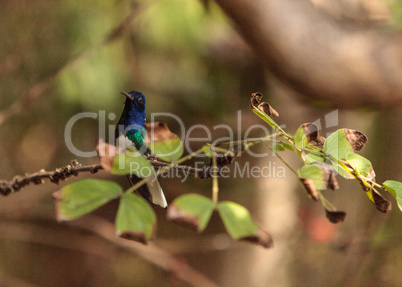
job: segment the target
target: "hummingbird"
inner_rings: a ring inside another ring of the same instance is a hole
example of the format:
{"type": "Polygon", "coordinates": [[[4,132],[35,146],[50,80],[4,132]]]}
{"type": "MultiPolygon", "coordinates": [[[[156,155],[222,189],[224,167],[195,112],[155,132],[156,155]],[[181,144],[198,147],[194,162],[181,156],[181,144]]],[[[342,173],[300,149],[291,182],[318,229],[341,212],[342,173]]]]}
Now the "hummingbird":
{"type": "MultiPolygon", "coordinates": [[[[115,130],[115,136],[116,146],[125,148],[126,149],[136,149],[145,156],[150,156],[152,153],[144,142],[144,137],[146,134],[145,126],[146,120],[145,108],[146,102],[145,96],[140,92],[132,91],[128,93],[124,92],[120,93],[126,97],[124,108],[115,130]]],[[[167,206],[167,202],[154,170],[153,169],[152,179],[138,189],[138,192],[149,201],[154,204],[166,208],[167,206]]],[[[127,177],[132,185],[133,185],[142,179],[132,174],[127,177]]]]}

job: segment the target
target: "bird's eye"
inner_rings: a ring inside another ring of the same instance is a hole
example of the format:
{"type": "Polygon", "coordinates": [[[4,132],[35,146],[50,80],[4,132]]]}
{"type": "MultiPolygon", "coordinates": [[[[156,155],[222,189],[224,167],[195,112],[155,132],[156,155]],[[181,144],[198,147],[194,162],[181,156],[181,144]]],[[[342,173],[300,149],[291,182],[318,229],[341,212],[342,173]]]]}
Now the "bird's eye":
{"type": "Polygon", "coordinates": [[[142,103],[144,102],[142,98],[138,98],[137,102],[140,104],[144,104],[142,103]]]}

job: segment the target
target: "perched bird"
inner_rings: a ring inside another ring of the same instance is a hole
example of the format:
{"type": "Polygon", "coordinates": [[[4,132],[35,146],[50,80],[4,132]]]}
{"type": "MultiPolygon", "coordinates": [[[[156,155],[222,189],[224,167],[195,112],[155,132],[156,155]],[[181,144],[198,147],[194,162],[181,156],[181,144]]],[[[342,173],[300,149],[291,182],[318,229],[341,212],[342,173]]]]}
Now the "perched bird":
{"type": "MultiPolygon", "coordinates": [[[[115,130],[115,138],[117,146],[131,149],[135,148],[141,153],[147,156],[152,154],[144,142],[144,137],[146,133],[144,126],[146,121],[145,106],[146,102],[145,97],[141,92],[132,91],[128,93],[122,92],[126,99],[124,108],[115,130]]],[[[153,169],[153,175],[151,175],[152,179],[145,185],[141,186],[138,191],[153,204],[166,208],[168,206],[162,189],[157,178],[155,171],[153,169]]],[[[128,176],[129,180],[132,185],[142,180],[136,176],[132,174],[128,176]]]]}

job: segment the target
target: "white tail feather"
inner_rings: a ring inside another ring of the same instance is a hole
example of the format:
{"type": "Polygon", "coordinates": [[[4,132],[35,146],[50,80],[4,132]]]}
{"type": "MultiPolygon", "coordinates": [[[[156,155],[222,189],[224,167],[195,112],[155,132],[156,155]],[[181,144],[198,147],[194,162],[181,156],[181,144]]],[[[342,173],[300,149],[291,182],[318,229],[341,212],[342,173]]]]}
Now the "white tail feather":
{"type": "Polygon", "coordinates": [[[151,176],[151,180],[147,182],[147,185],[151,194],[152,198],[152,203],[156,205],[158,205],[164,208],[168,207],[167,206],[167,202],[162,189],[157,178],[157,176],[155,172],[153,172],[153,174],[151,176]]]}

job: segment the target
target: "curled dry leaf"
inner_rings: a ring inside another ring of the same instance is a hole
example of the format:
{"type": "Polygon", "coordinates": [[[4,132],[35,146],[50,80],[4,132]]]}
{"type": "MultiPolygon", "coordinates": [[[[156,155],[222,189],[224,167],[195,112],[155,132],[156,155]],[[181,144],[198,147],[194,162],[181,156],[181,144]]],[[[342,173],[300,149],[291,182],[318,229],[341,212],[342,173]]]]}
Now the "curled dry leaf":
{"type": "Polygon", "coordinates": [[[266,114],[271,117],[278,117],[279,115],[280,114],[267,103],[265,102],[258,104],[258,109],[266,114]]]}
{"type": "Polygon", "coordinates": [[[368,139],[367,138],[364,134],[358,131],[350,129],[343,129],[346,138],[351,145],[354,151],[360,151],[366,143],[368,139]]]}
{"type": "Polygon", "coordinates": [[[111,144],[106,143],[102,140],[104,139],[99,139],[98,144],[97,142],[96,148],[98,155],[100,159],[100,163],[105,170],[109,172],[110,172],[113,166],[114,157],[119,154],[122,154],[124,151],[124,149],[111,144]]]}
{"type": "Polygon", "coordinates": [[[346,213],[342,211],[336,211],[330,210],[326,208],[325,209],[326,216],[330,222],[335,224],[344,221],[346,217],[346,213]]]}
{"type": "Polygon", "coordinates": [[[257,107],[259,103],[260,103],[263,96],[261,93],[257,92],[251,94],[250,103],[251,108],[257,107]]]}
{"type": "Polygon", "coordinates": [[[372,196],[374,201],[374,203],[377,209],[378,210],[384,213],[388,213],[391,210],[392,206],[391,202],[390,202],[383,197],[378,191],[373,188],[371,192],[372,192],[372,196]]]}
{"type": "Polygon", "coordinates": [[[319,197],[318,194],[318,193],[313,180],[309,178],[303,179],[305,178],[300,178],[300,180],[304,186],[309,196],[313,199],[317,201],[319,197]]]}
{"type": "Polygon", "coordinates": [[[319,136],[316,140],[315,146],[322,148],[325,142],[326,138],[322,136],[319,136]]]}
{"type": "Polygon", "coordinates": [[[250,103],[251,110],[252,109],[256,108],[271,117],[278,117],[279,115],[279,113],[267,103],[265,102],[260,103],[263,96],[261,93],[257,92],[251,94],[250,103]]]}
{"type": "Polygon", "coordinates": [[[337,180],[335,174],[330,174],[328,181],[328,187],[333,190],[339,189],[339,185],[337,180]]]}
{"type": "Polygon", "coordinates": [[[301,126],[305,135],[307,139],[308,144],[309,143],[316,140],[319,136],[318,128],[315,124],[309,123],[304,123],[306,124],[302,124],[301,126]]]}
{"type": "Polygon", "coordinates": [[[321,136],[319,133],[318,127],[315,124],[311,123],[306,123],[301,126],[307,139],[307,143],[312,144],[315,146],[320,147],[322,148],[326,138],[321,136]]]}
{"type": "Polygon", "coordinates": [[[148,145],[152,144],[150,143],[155,143],[172,139],[178,138],[178,136],[170,130],[167,124],[162,122],[150,122],[152,123],[146,123],[145,128],[147,132],[144,138],[144,142],[148,145]]]}

